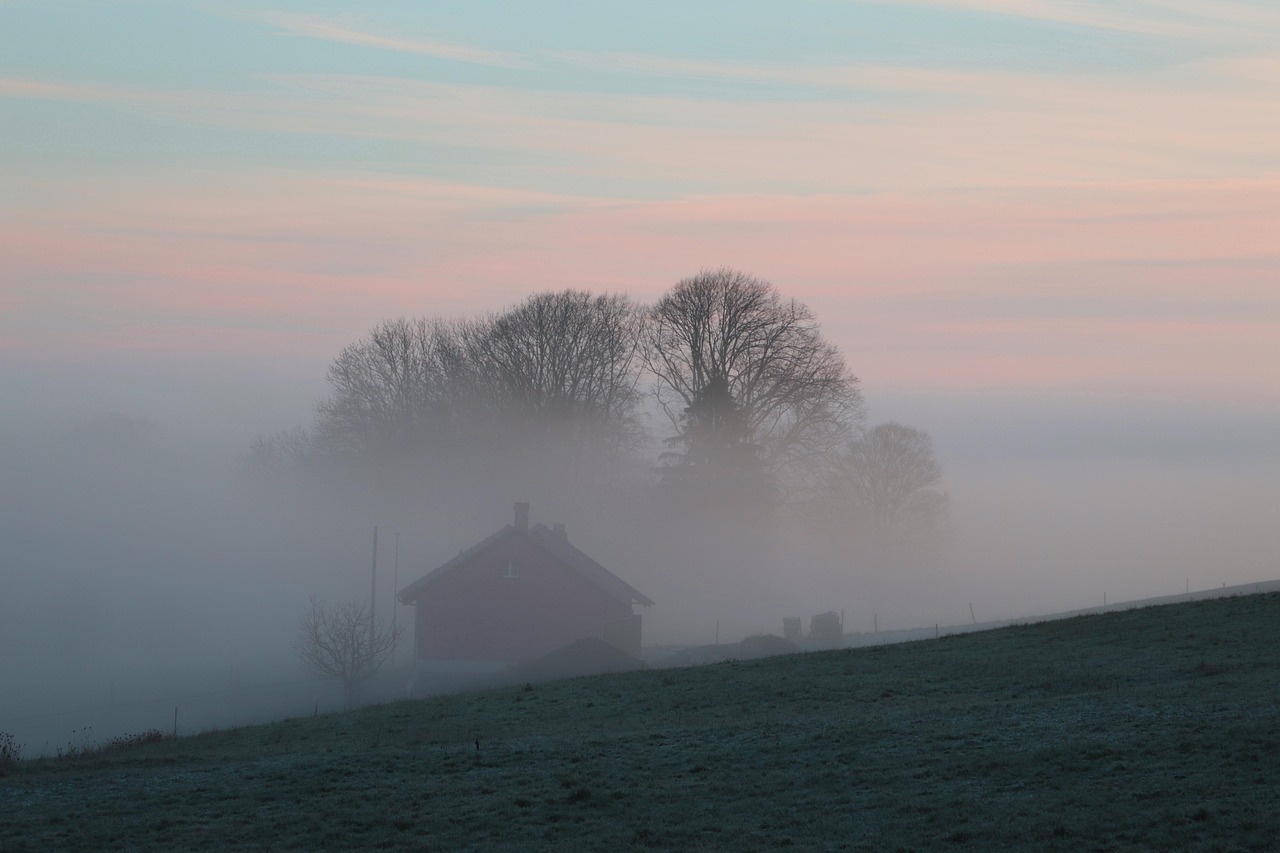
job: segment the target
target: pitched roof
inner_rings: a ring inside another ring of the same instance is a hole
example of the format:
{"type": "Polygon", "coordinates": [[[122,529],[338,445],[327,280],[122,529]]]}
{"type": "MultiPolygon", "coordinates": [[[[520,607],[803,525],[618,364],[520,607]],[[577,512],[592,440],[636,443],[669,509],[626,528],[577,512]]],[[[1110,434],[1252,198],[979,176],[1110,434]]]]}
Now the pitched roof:
{"type": "Polygon", "coordinates": [[[634,601],[646,606],[651,606],[653,602],[573,545],[563,536],[541,524],[537,524],[529,532],[530,537],[572,569],[615,599],[627,603],[634,601]]]}
{"type": "Polygon", "coordinates": [[[633,601],[649,607],[653,602],[570,543],[561,535],[540,523],[526,531],[520,531],[510,524],[475,545],[467,549],[405,588],[396,595],[401,604],[408,604],[417,599],[429,585],[465,565],[475,556],[512,537],[521,536],[550,554],[559,562],[614,599],[628,605],[633,601]]]}

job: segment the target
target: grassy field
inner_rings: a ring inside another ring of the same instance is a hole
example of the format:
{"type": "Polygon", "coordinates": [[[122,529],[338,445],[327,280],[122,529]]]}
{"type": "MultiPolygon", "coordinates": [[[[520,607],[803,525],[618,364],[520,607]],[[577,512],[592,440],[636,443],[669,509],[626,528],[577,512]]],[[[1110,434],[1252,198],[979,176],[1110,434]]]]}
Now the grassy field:
{"type": "Polygon", "coordinates": [[[420,701],[12,765],[0,781],[0,851],[96,850],[547,849],[795,849],[1274,850],[1280,830],[1280,594],[1270,593],[1099,615],[914,643],[599,677],[420,701]]]}

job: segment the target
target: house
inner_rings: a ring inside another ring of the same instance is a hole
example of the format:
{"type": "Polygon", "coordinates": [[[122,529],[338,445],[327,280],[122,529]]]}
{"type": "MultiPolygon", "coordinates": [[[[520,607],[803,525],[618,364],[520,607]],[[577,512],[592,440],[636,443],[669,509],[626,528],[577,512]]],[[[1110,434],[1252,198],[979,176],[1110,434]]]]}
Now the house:
{"type": "Polygon", "coordinates": [[[419,672],[483,673],[500,670],[512,662],[538,657],[586,638],[599,638],[636,657],[640,654],[641,616],[633,611],[633,604],[652,605],[651,601],[570,543],[564,524],[529,526],[529,504],[516,503],[513,522],[401,590],[397,597],[402,604],[415,606],[415,656],[419,672]]]}

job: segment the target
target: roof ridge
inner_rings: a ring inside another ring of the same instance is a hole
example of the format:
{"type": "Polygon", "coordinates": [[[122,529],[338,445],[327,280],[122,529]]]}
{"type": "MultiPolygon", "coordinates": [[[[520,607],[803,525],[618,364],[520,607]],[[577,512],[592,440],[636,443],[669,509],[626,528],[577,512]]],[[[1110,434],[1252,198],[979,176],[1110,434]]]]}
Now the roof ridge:
{"type": "Polygon", "coordinates": [[[629,602],[633,600],[650,607],[653,602],[567,539],[561,537],[558,533],[544,525],[538,525],[543,528],[538,537],[531,536],[538,545],[551,552],[589,582],[620,599],[629,602]],[[566,556],[575,561],[585,563],[585,567],[572,565],[566,556]],[[623,590],[610,590],[606,587],[617,584],[623,590]],[[582,568],[588,569],[583,573],[582,568]]]}
{"type": "Polygon", "coordinates": [[[629,605],[633,601],[649,607],[653,602],[558,533],[541,522],[526,530],[520,530],[509,524],[472,546],[461,551],[457,555],[426,574],[397,594],[397,600],[404,604],[409,603],[427,586],[509,535],[522,534],[537,546],[548,552],[573,572],[606,594],[629,605]]]}
{"type": "Polygon", "coordinates": [[[462,550],[455,556],[436,568],[432,570],[402,590],[396,597],[403,605],[411,599],[411,593],[415,594],[423,587],[447,573],[457,566],[465,562],[476,554],[495,543],[508,534],[518,532],[513,525],[508,524],[494,533],[468,548],[462,550]]]}

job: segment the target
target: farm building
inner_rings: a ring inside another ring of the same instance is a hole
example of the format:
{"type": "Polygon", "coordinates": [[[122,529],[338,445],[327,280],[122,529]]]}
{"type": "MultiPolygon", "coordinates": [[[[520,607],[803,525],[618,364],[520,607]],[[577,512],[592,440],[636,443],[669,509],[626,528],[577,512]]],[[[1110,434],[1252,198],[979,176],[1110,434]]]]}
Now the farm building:
{"type": "Polygon", "coordinates": [[[416,607],[414,644],[417,668],[425,672],[481,673],[499,670],[512,663],[540,656],[587,638],[599,638],[635,657],[640,653],[641,616],[633,611],[633,604],[652,605],[651,601],[570,543],[564,526],[529,525],[529,504],[517,503],[514,521],[398,592],[399,602],[416,607]]]}

